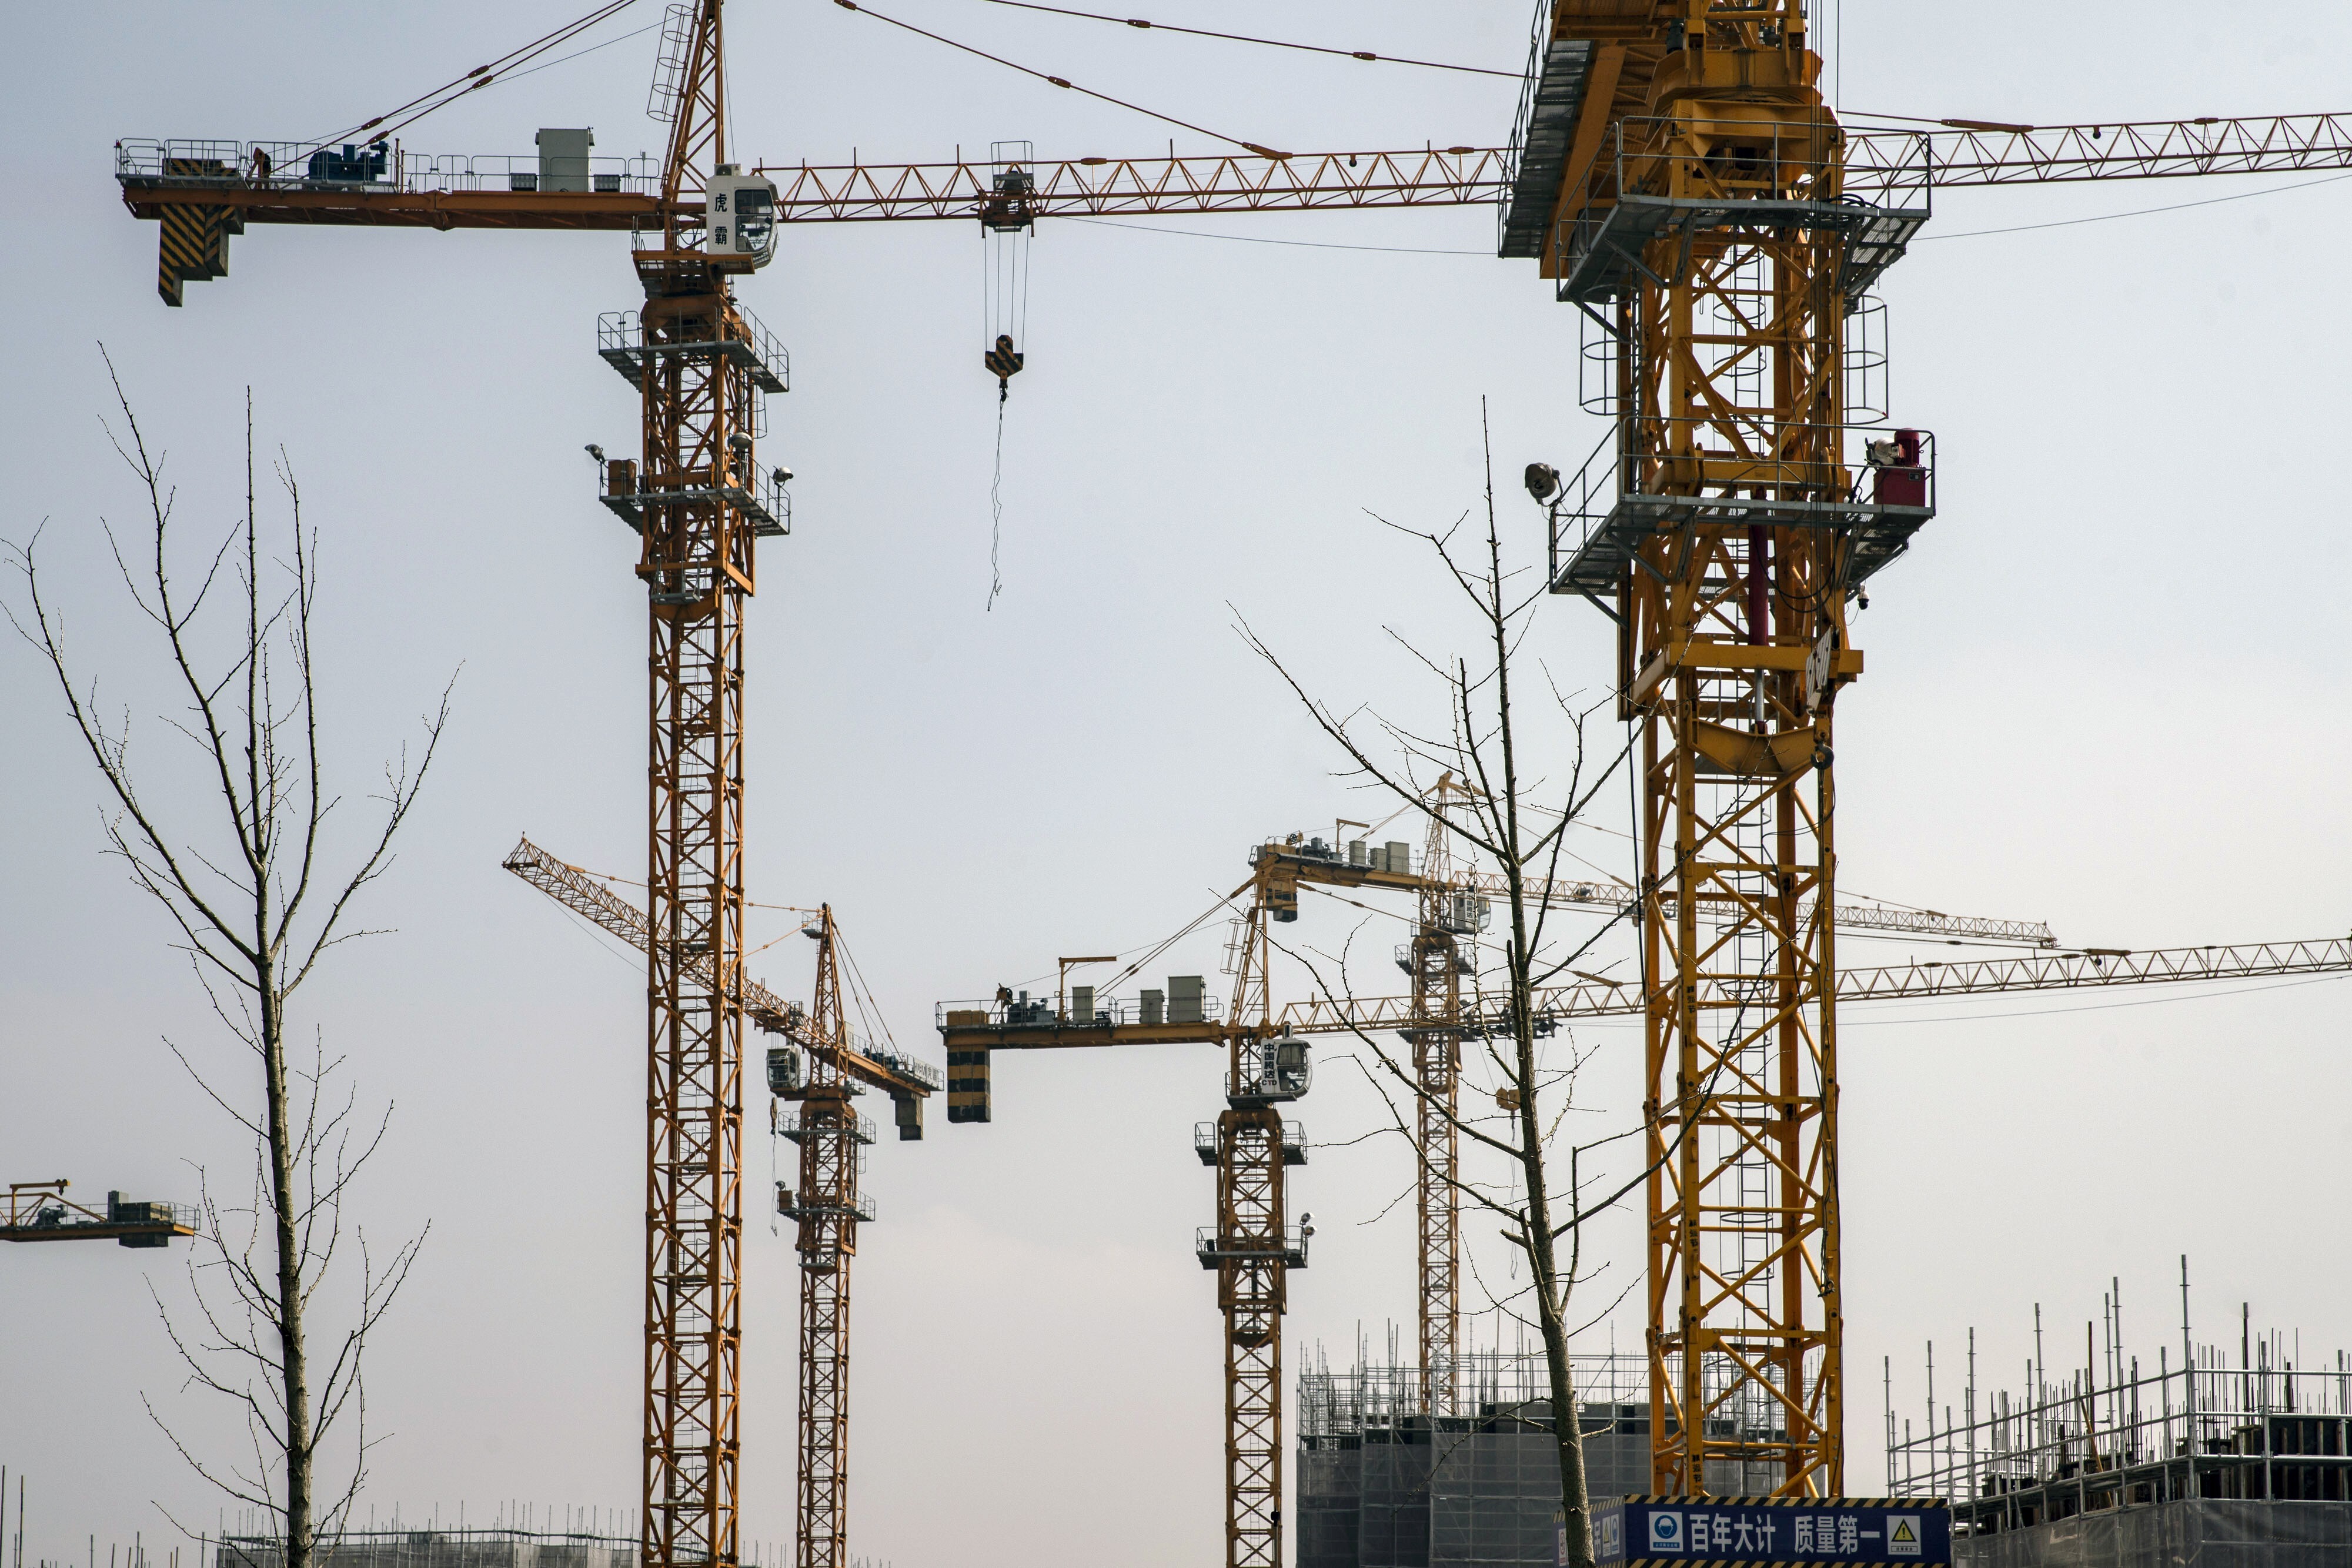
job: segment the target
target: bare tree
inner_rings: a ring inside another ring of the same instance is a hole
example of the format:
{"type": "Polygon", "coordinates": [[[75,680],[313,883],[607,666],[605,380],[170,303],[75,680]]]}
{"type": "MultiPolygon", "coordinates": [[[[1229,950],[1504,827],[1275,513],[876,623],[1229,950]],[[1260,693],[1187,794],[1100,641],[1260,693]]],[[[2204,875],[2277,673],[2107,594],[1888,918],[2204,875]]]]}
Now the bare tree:
{"type": "Polygon", "coordinates": [[[324,779],[313,632],[318,606],[317,532],[302,519],[300,493],[282,449],[275,469],[289,514],[281,540],[266,541],[255,492],[252,402],[247,393],[245,510],[184,585],[163,453],[152,450],[109,359],[121,422],[107,432],[143,493],[142,538],[105,533],[130,598],[157,632],[164,682],[181,708],[161,723],[194,747],[197,768],[186,800],[160,800],[141,788],[162,774],[153,762],[133,767],[130,715],[101,712],[97,682],[78,683],[35,552],[39,538],[8,550],[26,587],[26,611],[8,608],[12,623],[49,662],[75,727],[111,797],[103,825],[110,851],[168,915],[215,1015],[253,1054],[256,1077],[236,1082],[205,1076],[176,1042],[165,1041],[205,1094],[254,1139],[251,1197],[226,1205],[203,1183],[201,1233],[189,1265],[195,1314],[183,1324],[155,1301],[192,1385],[223,1397],[242,1414],[249,1453],[199,1458],[148,1404],[151,1416],[201,1477],[269,1521],[283,1568],[311,1568],[319,1542],[338,1533],[366,1473],[364,1347],[402,1287],[425,1236],[420,1232],[380,1260],[353,1224],[360,1275],[341,1325],[319,1331],[311,1310],[343,1239],[343,1212],[354,1178],[382,1144],[392,1109],[369,1121],[314,1034],[307,1061],[289,1054],[289,1003],[331,949],[367,934],[350,921],[354,898],[391,866],[393,840],[415,801],[448,718],[449,689],[425,721],[421,754],[412,765],[406,747],[385,769],[378,819],[360,831],[347,858],[332,852],[331,821],[342,802],[324,779]],[[347,1483],[323,1488],[316,1467],[331,1433],[352,1457],[347,1483]]]}
{"type": "MultiPolygon", "coordinates": [[[[1425,818],[1434,836],[1499,873],[1505,917],[1495,988],[1466,1004],[1454,1023],[1463,1040],[1479,1042],[1496,1113],[1479,1113],[1432,1088],[1415,1062],[1368,1030],[1356,1035],[1370,1060],[1366,1070],[1387,1102],[1394,1131],[1417,1143],[1425,1180],[1445,1181],[1465,1203],[1500,1220],[1505,1239],[1524,1256],[1530,1275],[1525,1291],[1547,1357],[1569,1563],[1589,1568],[1594,1554],[1576,1389],[1570,1354],[1571,1298],[1580,1280],[1582,1225],[1639,1187],[1647,1174],[1589,1198],[1581,1155],[1642,1130],[1637,1126],[1582,1145],[1559,1145],[1585,1056],[1544,1009],[1539,993],[1592,948],[1614,920],[1563,953],[1547,897],[1568,834],[1628,755],[1588,769],[1584,741],[1585,713],[1547,682],[1544,725],[1558,727],[1566,756],[1545,767],[1515,706],[1522,645],[1544,588],[1522,588],[1525,572],[1507,564],[1496,513],[1490,451],[1486,472],[1484,535],[1458,543],[1467,515],[1442,531],[1398,529],[1426,543],[1447,582],[1470,604],[1480,651],[1434,658],[1391,631],[1442,686],[1448,712],[1444,733],[1429,735],[1360,707],[1343,716],[1308,691],[1245,623],[1244,640],[1272,665],[1350,765],[1344,773],[1425,818]],[[1458,1175],[1432,1160],[1404,1110],[1422,1126],[1434,1121],[1503,1162],[1508,1184],[1458,1175]],[[1359,737],[1360,717],[1381,734],[1377,743],[1359,737]]],[[[1342,991],[1309,955],[1294,953],[1328,995],[1342,991]]]]}

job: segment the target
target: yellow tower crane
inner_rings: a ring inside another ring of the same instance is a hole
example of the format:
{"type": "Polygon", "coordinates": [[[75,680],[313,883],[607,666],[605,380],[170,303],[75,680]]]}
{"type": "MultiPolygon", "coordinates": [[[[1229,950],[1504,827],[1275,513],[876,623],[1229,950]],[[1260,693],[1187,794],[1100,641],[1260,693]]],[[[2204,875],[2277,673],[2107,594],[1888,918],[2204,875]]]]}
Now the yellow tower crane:
{"type": "MultiPolygon", "coordinates": [[[[1697,1488],[1707,1455],[1703,1409],[1751,1396],[1789,1415],[1787,1441],[1718,1457],[1779,1463],[1789,1493],[1836,1491],[1843,1462],[1834,1177],[1835,954],[1819,909],[1832,906],[1829,705],[1863,667],[1844,632],[1843,601],[1934,512],[1934,443],[1916,429],[1869,432],[1848,419],[1840,342],[1847,308],[1898,255],[1937,188],[2352,167],[2352,118],[2336,114],[2041,127],[1952,120],[1929,132],[1844,128],[1821,99],[1801,0],[1559,0],[1542,5],[1508,148],[1031,162],[1025,201],[1032,219],[1501,204],[1501,255],[1530,258],[1609,335],[1619,428],[1554,495],[1554,589],[1589,597],[1618,620],[1622,703],[1644,726],[1645,938],[1657,945],[1649,1069],[1654,1089],[1738,1062],[1768,1099],[1793,1092],[1809,1109],[1761,1144],[1666,1092],[1654,1143],[1694,1117],[1691,1158],[1654,1193],[1654,1369],[1663,1490],[1697,1488]],[[1718,1202],[1706,1170],[1761,1168],[1779,1159],[1793,1228],[1718,1202]],[[1719,960],[1735,978],[1731,1036],[1712,1039],[1696,1000],[1719,960]],[[1795,1281],[1810,1269],[1824,1282],[1814,1305],[1795,1281]],[[1717,925],[1731,903],[1758,911],[1717,925]]],[[[777,167],[775,183],[726,162],[719,0],[692,0],[665,26],[659,95],[674,131],[659,175],[595,171],[582,146],[542,154],[532,176],[406,153],[382,116],[334,145],[123,141],[115,171],[131,213],[160,223],[159,287],[176,306],[184,280],[226,274],[228,237],[252,223],[631,230],[645,308],[614,319],[599,347],[642,392],[644,465],[605,465],[604,502],[636,527],[651,611],[650,918],[671,938],[650,947],[645,1557],[649,1568],[735,1560],[740,1036],[742,598],[753,591],[752,537],[785,528],[782,489],[751,461],[758,392],[784,385],[782,354],[731,298],[730,276],[758,267],[792,223],[982,217],[997,172],[987,163],[777,167]]],[[[613,7],[451,82],[418,113],[492,80],[613,7]]],[[[1227,1504],[1234,1552],[1279,1539],[1227,1504]]]]}

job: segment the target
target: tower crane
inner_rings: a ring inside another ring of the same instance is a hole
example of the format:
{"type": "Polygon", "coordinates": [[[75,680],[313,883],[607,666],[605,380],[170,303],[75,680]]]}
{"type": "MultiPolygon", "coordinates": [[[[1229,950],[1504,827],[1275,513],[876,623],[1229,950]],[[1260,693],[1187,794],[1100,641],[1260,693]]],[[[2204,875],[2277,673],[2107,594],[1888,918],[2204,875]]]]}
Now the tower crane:
{"type": "Polygon", "coordinates": [[[124,1200],[119,1192],[109,1192],[102,1213],[63,1197],[70,1182],[61,1179],[9,1183],[4,1220],[0,1218],[0,1240],[14,1242],[114,1239],[123,1248],[145,1249],[166,1248],[174,1237],[194,1237],[197,1217],[194,1209],[167,1202],[124,1200]]]}
{"type": "MultiPolygon", "coordinates": [[[[803,1568],[846,1563],[846,1530],[850,1269],[860,1223],[874,1219],[874,1207],[857,1189],[864,1148],[875,1142],[874,1125],[851,1102],[870,1087],[890,1095],[901,1141],[922,1137],[922,1105],[942,1081],[929,1064],[852,1034],[843,1014],[839,933],[828,904],[803,930],[818,945],[813,1006],[787,1003],[749,977],[740,977],[740,1009],[754,1024],[780,1040],[766,1055],[773,1133],[799,1145],[798,1181],[776,1188],[776,1211],[796,1222],[800,1270],[798,1454],[796,1467],[796,1551],[803,1568]],[[782,1103],[798,1103],[798,1114],[787,1124],[774,1111],[782,1103]]],[[[505,869],[641,951],[653,944],[653,930],[644,913],[575,866],[558,859],[524,837],[502,863],[505,869]]],[[[690,952],[681,961],[700,978],[707,958],[690,952]]]]}
{"type": "MultiPolygon", "coordinates": [[[[1834,1182],[1835,964],[1831,706],[1862,670],[1843,605],[1935,513],[1933,437],[1906,427],[1874,433],[1850,418],[1842,370],[1844,316],[1927,220],[1933,188],[2352,167],[2352,117],[2330,114],[2042,128],[1954,120],[1926,131],[1846,128],[1822,100],[1801,0],[1546,0],[1509,147],[1406,152],[1032,162],[1033,216],[1263,212],[1498,203],[1502,256],[1533,259],[1612,345],[1617,428],[1590,464],[1550,493],[1554,590],[1599,603],[1619,626],[1621,707],[1643,727],[1643,928],[1655,989],[1648,1051],[1654,1150],[1676,1144],[1684,1163],[1654,1188],[1651,1311],[1657,1490],[1699,1490],[1710,1458],[1779,1464],[1786,1493],[1834,1493],[1843,1487],[1842,1317],[1834,1182]],[[1697,1107],[1675,1092],[1736,1059],[1773,1101],[1801,1104],[1782,1126],[1751,1134],[1734,1103],[1697,1107]],[[1693,1004],[1717,953],[1737,966],[1760,1023],[1709,1042],[1693,1004]],[[1785,1442],[1717,1443],[1705,1410],[1754,1396],[1784,1416],[1785,1442]],[[1742,1168],[1781,1172],[1770,1222],[1726,1197],[1742,1168]]],[[[730,277],[766,259],[778,227],[810,221],[975,218],[993,172],[982,163],[753,170],[726,164],[719,0],[694,0],[664,32],[673,133],[660,175],[541,173],[541,190],[490,190],[467,161],[418,160],[385,141],[275,153],[245,142],[119,142],[116,172],[131,211],[161,223],[159,288],[175,305],[184,280],[226,273],[228,236],[252,223],[631,230],[646,308],[615,319],[606,357],[641,389],[645,465],[604,464],[604,504],[637,527],[652,614],[651,921],[673,939],[649,946],[649,1171],[644,1556],[649,1564],[734,1560],[740,1042],[741,599],[753,590],[752,537],[785,530],[784,496],[751,462],[757,392],[782,390],[782,354],[731,298],[730,277]]],[[[1275,1549],[1262,1488],[1228,1495],[1231,1551],[1275,1549]]]]}

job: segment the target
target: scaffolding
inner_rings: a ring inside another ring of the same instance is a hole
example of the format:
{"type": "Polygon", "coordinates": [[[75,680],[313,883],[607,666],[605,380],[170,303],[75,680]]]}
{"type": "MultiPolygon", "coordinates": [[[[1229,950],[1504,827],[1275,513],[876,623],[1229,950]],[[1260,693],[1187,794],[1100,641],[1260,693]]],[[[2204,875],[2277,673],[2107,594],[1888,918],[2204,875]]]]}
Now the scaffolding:
{"type": "Polygon", "coordinates": [[[2125,1343],[2118,1281],[2078,1343],[2065,1333],[2067,1367],[2054,1375],[2043,1356],[2050,1337],[2035,1307],[2035,1352],[2024,1369],[2023,1393],[1979,1388],[1973,1329],[1958,1402],[1937,1405],[1930,1345],[1924,1427],[1895,1416],[1889,1375],[1885,1436],[1890,1491],[1952,1498],[1956,1545],[1973,1538],[1978,1547],[1958,1560],[1990,1564],[2053,1562],[2196,1562],[2205,1547],[2221,1562],[2240,1546],[2260,1546],[2280,1568],[2336,1562],[2351,1552],[2352,1480],[2352,1360],[2342,1352],[2306,1357],[2296,1335],[2252,1331],[2250,1312],[2242,1306],[2238,1345],[2198,1343],[2189,1328],[2185,1260],[2179,1343],[2156,1346],[2152,1367],[2125,1343]],[[2053,1558],[2038,1542],[2056,1534],[2074,1545],[2053,1558]]]}

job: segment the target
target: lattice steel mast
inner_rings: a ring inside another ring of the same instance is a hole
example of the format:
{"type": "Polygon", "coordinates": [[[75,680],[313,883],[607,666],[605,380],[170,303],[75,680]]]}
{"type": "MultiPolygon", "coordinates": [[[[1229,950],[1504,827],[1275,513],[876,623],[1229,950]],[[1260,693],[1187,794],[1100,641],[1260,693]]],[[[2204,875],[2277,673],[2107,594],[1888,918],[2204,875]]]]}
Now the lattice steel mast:
{"type": "Polygon", "coordinates": [[[1464,919],[1467,901],[1454,883],[1448,811],[1468,791],[1446,775],[1429,791],[1417,920],[1408,954],[1413,1027],[1403,1034],[1412,1051],[1416,1082],[1418,1325],[1423,1408],[1431,1416],[1454,1414],[1460,1349],[1458,1109],[1463,977],[1476,971],[1475,951],[1465,951],[1463,938],[1475,932],[1475,922],[1464,919]]]}
{"type": "Polygon", "coordinates": [[[1916,432],[1895,432],[1872,447],[1874,486],[1863,479],[1843,378],[1846,310],[1926,217],[1923,162],[1917,211],[1843,201],[1843,138],[1818,92],[1801,0],[1689,4],[1660,6],[1654,33],[1601,48],[1611,93],[1590,94],[1549,259],[1562,294],[1604,320],[1614,343],[1616,428],[1603,455],[1569,486],[1575,511],[1554,588],[1617,602],[1622,714],[1640,728],[1650,1218],[1650,1329],[1656,1492],[1843,1493],[1835,994],[1832,696],[1861,667],[1846,634],[1846,599],[1931,513],[1927,455],[1916,432]]]}
{"type": "Polygon", "coordinates": [[[1265,1026],[1270,1015],[1266,881],[1258,877],[1238,956],[1228,1047],[1227,1108],[1217,1117],[1217,1215],[1214,1255],[1220,1308],[1225,1318],[1227,1568],[1280,1568],[1283,1463],[1281,1319],[1286,1310],[1286,1270],[1306,1262],[1303,1246],[1286,1223],[1285,1141],[1279,1104],[1297,1094],[1283,1092],[1267,1056],[1276,1049],[1265,1026]]]}
{"type": "Polygon", "coordinates": [[[807,1081],[796,1094],[802,1107],[796,1126],[784,1130],[801,1147],[797,1189],[779,1196],[780,1209],[798,1221],[797,1250],[801,1267],[799,1432],[801,1458],[797,1486],[796,1563],[800,1568],[840,1568],[846,1561],[848,1311],[851,1266],[862,1209],[856,1184],[862,1147],[873,1140],[849,1103],[854,1088],[838,1065],[838,1052],[846,1048],[833,916],[827,904],[819,915],[817,975],[809,1027],[814,1037],[835,1047],[833,1052],[812,1052],[807,1081]]]}
{"type": "Polygon", "coordinates": [[[650,1568],[736,1563],[739,1513],[742,1047],[741,1028],[744,601],[753,589],[753,518],[739,499],[757,490],[751,449],[757,424],[755,370],[725,346],[753,340],[730,296],[727,274],[752,265],[730,254],[715,210],[705,227],[689,227],[678,204],[689,172],[707,169],[714,193],[727,173],[720,0],[700,0],[681,62],[656,246],[642,234],[633,256],[646,298],[640,319],[643,474],[607,473],[607,493],[633,494],[649,604],[649,788],[648,1108],[643,1561],[650,1568]]]}

